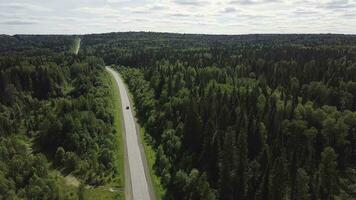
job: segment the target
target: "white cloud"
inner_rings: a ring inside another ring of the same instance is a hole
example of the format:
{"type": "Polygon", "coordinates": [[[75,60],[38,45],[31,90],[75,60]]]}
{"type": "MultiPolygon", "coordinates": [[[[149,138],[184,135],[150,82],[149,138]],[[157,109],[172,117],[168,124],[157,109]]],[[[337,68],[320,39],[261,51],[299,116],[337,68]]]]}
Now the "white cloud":
{"type": "Polygon", "coordinates": [[[356,0],[164,0],[78,0],[74,1],[70,0],[53,1],[43,0],[3,0],[0,4],[0,34],[33,33],[94,33],[118,31],[149,31],[172,32],[228,34],[263,33],[324,33],[328,32],[337,33],[356,33],[356,0]]]}
{"type": "Polygon", "coordinates": [[[25,3],[13,3],[13,1],[12,1],[8,3],[2,3],[0,4],[0,8],[1,10],[16,11],[14,12],[22,11],[26,11],[43,12],[48,12],[52,11],[52,9],[38,5],[36,5],[25,3]]]}

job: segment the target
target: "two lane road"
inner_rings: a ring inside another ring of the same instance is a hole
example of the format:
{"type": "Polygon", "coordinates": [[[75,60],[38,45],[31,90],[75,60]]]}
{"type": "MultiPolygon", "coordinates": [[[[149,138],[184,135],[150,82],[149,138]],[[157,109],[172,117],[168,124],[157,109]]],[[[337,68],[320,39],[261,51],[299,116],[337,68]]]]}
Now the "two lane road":
{"type": "MultiPolygon", "coordinates": [[[[125,138],[124,140],[126,144],[126,158],[125,162],[128,161],[128,165],[124,165],[129,168],[127,169],[125,174],[129,176],[124,179],[130,179],[131,184],[125,184],[126,191],[132,191],[132,198],[135,200],[149,200],[154,199],[153,193],[149,183],[150,179],[147,172],[147,168],[145,169],[145,164],[146,160],[140,147],[139,133],[137,132],[135,119],[131,110],[132,106],[130,103],[128,93],[124,83],[118,72],[109,67],[106,67],[106,70],[110,72],[113,76],[118,86],[121,100],[121,106],[123,110],[122,112],[125,138]],[[126,107],[129,106],[129,109],[126,107]]],[[[129,199],[128,195],[125,196],[129,199]]]]}

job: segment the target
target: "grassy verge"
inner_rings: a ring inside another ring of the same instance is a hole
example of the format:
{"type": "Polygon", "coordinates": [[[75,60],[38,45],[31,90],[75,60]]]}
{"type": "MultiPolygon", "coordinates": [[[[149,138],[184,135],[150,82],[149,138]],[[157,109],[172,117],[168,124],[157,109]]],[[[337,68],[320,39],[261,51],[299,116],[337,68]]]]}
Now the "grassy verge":
{"type": "Polygon", "coordinates": [[[145,137],[145,132],[144,128],[141,127],[140,130],[141,140],[143,143],[143,145],[148,164],[149,171],[151,179],[153,183],[154,190],[157,200],[161,200],[163,197],[165,193],[165,190],[162,185],[160,179],[160,177],[155,174],[153,166],[154,166],[155,161],[156,157],[156,153],[153,148],[150,141],[145,137]]]}
{"type": "Polygon", "coordinates": [[[85,188],[84,193],[84,199],[87,200],[95,200],[116,199],[121,200],[125,199],[124,196],[124,191],[116,192],[112,192],[106,187],[100,187],[93,189],[89,188],[85,188]]]}
{"type": "Polygon", "coordinates": [[[50,173],[51,176],[55,177],[56,183],[59,187],[58,186],[59,190],[60,199],[78,199],[78,187],[67,183],[65,180],[65,179],[59,171],[55,170],[54,170],[50,172],[50,173]]]}
{"type": "MultiPolygon", "coordinates": [[[[106,185],[107,186],[94,187],[96,188],[92,187],[85,186],[84,188],[84,192],[83,196],[85,200],[111,200],[116,199],[121,200],[125,199],[124,196],[124,192],[123,190],[112,192],[114,191],[110,191],[110,187],[106,185]]],[[[78,199],[79,193],[79,186],[76,184],[69,183],[67,177],[63,177],[61,173],[59,171],[53,170],[50,174],[55,177],[56,183],[59,187],[60,191],[59,192],[60,196],[64,194],[66,196],[61,196],[61,199],[78,199]]]]}
{"type": "Polygon", "coordinates": [[[121,117],[121,104],[120,97],[118,91],[118,87],[113,76],[108,72],[105,73],[106,77],[107,75],[107,80],[110,80],[110,86],[111,90],[110,94],[112,99],[113,105],[112,104],[114,116],[114,124],[117,134],[116,138],[116,142],[118,145],[118,151],[117,149],[118,157],[116,166],[119,168],[119,175],[115,178],[114,182],[118,184],[120,189],[121,187],[123,190],[122,195],[124,196],[125,177],[124,164],[125,160],[124,151],[124,143],[122,134],[121,117]]]}

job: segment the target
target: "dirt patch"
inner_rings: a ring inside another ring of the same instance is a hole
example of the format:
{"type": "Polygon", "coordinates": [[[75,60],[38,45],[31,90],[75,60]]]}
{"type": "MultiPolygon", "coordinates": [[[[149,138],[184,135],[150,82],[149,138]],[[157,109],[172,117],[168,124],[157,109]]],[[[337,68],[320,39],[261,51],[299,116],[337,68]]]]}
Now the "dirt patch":
{"type": "Polygon", "coordinates": [[[71,175],[68,175],[64,177],[65,183],[67,185],[73,186],[75,187],[79,187],[80,183],[80,181],[78,179],[71,175]]]}

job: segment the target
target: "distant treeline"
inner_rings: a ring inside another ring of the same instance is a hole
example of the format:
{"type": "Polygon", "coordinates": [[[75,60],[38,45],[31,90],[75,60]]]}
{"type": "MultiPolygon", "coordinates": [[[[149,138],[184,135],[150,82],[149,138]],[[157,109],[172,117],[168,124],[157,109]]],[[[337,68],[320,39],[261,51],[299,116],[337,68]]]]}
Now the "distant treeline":
{"type": "MultiPolygon", "coordinates": [[[[86,55],[95,55],[104,59],[107,64],[117,64],[126,66],[141,67],[146,67],[154,65],[156,61],[164,59],[173,63],[178,59],[183,62],[190,62],[192,66],[206,67],[215,64],[221,66],[235,66],[240,59],[235,58],[239,55],[244,56],[248,55],[250,61],[256,58],[252,53],[259,54],[257,53],[268,54],[271,56],[282,56],[279,54],[274,54],[274,50],[285,51],[292,51],[285,54],[293,57],[294,50],[299,49],[303,49],[312,51],[322,47],[325,50],[331,49],[332,50],[339,49],[339,55],[347,52],[351,49],[355,49],[356,43],[356,35],[308,34],[291,35],[289,34],[233,35],[206,35],[141,32],[127,32],[125,33],[114,33],[86,35],[82,36],[83,42],[83,50],[86,55]],[[251,52],[251,47],[256,52],[251,52]]],[[[304,60],[311,60],[308,57],[304,60]]],[[[329,53],[335,53],[335,50],[329,53]]],[[[278,59],[284,60],[283,57],[278,59]]]]}

